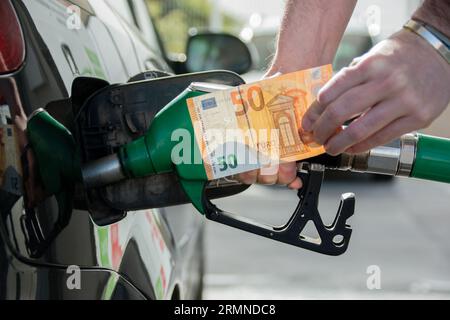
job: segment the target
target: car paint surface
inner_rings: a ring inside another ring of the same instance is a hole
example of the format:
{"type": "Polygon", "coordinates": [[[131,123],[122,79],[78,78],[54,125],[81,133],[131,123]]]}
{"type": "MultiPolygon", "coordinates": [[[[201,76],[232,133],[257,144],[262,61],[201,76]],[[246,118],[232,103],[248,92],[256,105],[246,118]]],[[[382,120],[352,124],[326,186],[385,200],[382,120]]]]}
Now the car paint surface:
{"type": "MultiPolygon", "coordinates": [[[[193,298],[198,293],[201,282],[201,244],[203,224],[200,216],[188,205],[131,212],[122,220],[107,226],[99,226],[94,223],[87,211],[74,208],[68,225],[48,245],[39,255],[34,250],[51,232],[58,210],[54,197],[42,197],[39,188],[24,181],[20,158],[24,151],[25,129],[10,123],[6,125],[7,119],[26,119],[34,110],[45,107],[49,102],[69,97],[74,79],[81,76],[97,77],[112,83],[125,83],[132,77],[146,70],[171,71],[161,55],[162,50],[155,41],[151,43],[153,26],[147,24],[146,32],[140,31],[137,25],[133,25],[118,12],[116,4],[122,2],[125,6],[128,1],[110,1],[18,0],[13,2],[24,34],[26,49],[26,60],[21,69],[9,75],[0,75],[0,94],[5,94],[4,101],[0,103],[0,124],[11,129],[9,151],[13,150],[15,156],[7,160],[12,171],[13,184],[5,182],[0,192],[1,233],[0,248],[0,298],[17,299],[62,299],[69,298],[78,299],[139,298],[154,299],[193,298]],[[69,290],[66,283],[71,274],[66,270],[70,266],[79,266],[81,273],[81,289],[69,290]],[[71,24],[74,13],[79,14],[80,23],[71,24]],[[37,231],[29,225],[39,227],[37,231]]],[[[142,7],[144,1],[134,0],[142,7]]]]}

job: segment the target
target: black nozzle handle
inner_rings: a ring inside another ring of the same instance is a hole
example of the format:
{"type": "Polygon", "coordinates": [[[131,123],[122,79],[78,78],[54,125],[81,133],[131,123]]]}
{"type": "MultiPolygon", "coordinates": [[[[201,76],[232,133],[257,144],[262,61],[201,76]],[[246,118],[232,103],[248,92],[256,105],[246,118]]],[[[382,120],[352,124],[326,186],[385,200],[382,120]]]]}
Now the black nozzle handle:
{"type": "Polygon", "coordinates": [[[348,246],[352,231],[346,220],[354,214],[355,199],[354,194],[349,193],[343,194],[341,200],[339,208],[332,225],[325,225],[318,210],[318,204],[320,189],[324,173],[324,166],[315,164],[306,164],[297,174],[302,179],[304,187],[298,191],[299,202],[294,212],[288,222],[282,226],[271,226],[231,213],[226,212],[218,208],[207,199],[204,200],[205,214],[208,219],[245,231],[278,241],[313,251],[328,255],[336,256],[345,252],[348,246]],[[309,221],[313,222],[319,237],[314,239],[303,235],[303,231],[309,221]]]}

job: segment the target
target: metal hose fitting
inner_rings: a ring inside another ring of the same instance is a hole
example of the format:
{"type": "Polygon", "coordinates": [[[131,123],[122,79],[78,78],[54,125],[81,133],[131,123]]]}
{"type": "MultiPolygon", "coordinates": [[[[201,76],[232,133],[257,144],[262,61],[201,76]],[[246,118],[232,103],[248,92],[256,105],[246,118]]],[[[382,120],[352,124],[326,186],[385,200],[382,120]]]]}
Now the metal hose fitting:
{"type": "Polygon", "coordinates": [[[404,134],[401,138],[400,138],[388,144],[374,148],[366,152],[354,155],[348,154],[342,154],[338,170],[358,172],[362,172],[398,176],[403,176],[410,177],[416,155],[417,143],[418,139],[416,133],[404,134]]]}

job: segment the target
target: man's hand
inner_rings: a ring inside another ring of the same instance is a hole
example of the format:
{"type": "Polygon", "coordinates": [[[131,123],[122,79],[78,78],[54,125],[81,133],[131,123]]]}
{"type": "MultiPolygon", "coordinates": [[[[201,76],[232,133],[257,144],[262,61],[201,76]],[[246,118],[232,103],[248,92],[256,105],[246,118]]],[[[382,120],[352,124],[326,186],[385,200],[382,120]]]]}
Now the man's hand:
{"type": "Polygon", "coordinates": [[[428,126],[446,108],[450,101],[450,65],[424,40],[411,32],[404,30],[395,34],[391,38],[381,42],[366,54],[356,60],[350,67],[342,69],[332,80],[323,87],[318,96],[318,103],[310,108],[303,119],[303,130],[312,132],[316,142],[324,144],[328,153],[335,155],[345,152],[358,153],[386,143],[403,134],[428,126]],[[338,130],[346,121],[356,118],[345,130],[338,130]]]}
{"type": "MultiPolygon", "coordinates": [[[[335,0],[331,5],[329,0],[288,0],[283,18],[277,43],[277,51],[272,64],[266,76],[272,76],[278,73],[287,73],[323,65],[331,63],[335,54],[343,33],[346,27],[355,6],[357,0],[335,0]]],[[[294,189],[299,189],[302,185],[301,181],[296,175],[296,163],[284,163],[279,165],[277,173],[273,172],[266,173],[273,170],[258,170],[240,174],[237,179],[247,184],[259,183],[264,184],[282,184],[294,189]]]]}

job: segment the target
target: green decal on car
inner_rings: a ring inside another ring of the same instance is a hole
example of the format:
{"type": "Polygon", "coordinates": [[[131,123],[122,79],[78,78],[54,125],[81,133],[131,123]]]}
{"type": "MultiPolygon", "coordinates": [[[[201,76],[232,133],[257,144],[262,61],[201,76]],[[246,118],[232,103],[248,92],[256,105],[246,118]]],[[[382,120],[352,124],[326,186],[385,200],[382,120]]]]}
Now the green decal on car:
{"type": "MultiPolygon", "coordinates": [[[[97,53],[90,49],[86,47],[84,47],[87,56],[90,62],[92,67],[93,75],[106,80],[106,76],[97,53]]],[[[86,71],[86,69],[85,68],[82,72],[84,76],[86,71]]]]}

